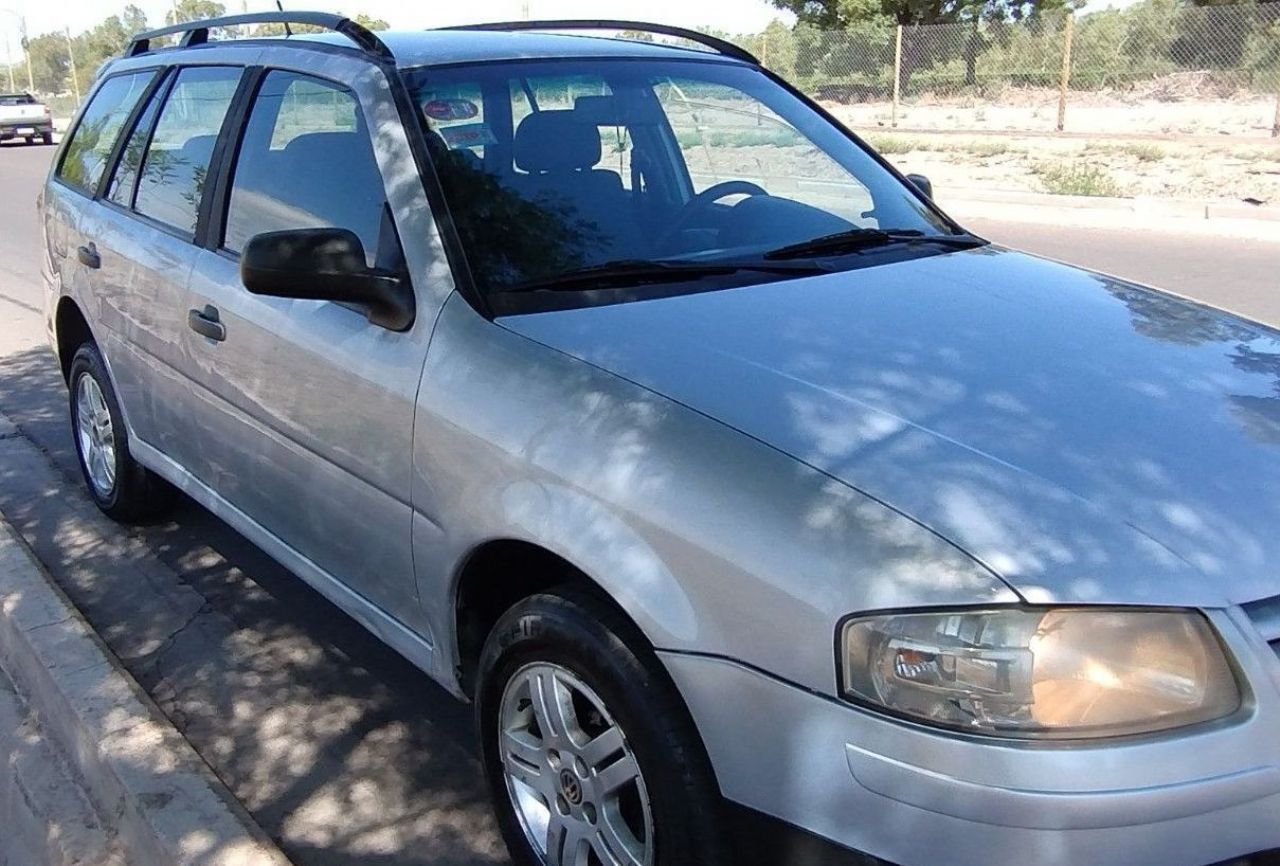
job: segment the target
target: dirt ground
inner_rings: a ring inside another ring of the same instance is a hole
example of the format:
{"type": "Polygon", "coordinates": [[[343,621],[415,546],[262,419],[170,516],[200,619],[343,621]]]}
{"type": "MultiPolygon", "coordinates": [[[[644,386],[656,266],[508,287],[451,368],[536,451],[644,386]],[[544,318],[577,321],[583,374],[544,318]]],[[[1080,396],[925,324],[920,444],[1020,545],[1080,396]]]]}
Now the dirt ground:
{"type": "Polygon", "coordinates": [[[938,190],[974,189],[1210,201],[1241,201],[1249,199],[1274,205],[1280,204],[1280,143],[1223,141],[1217,142],[1069,138],[1027,135],[993,137],[890,133],[854,127],[903,171],[929,175],[938,190]]]}
{"type": "Polygon", "coordinates": [[[825,105],[840,120],[866,138],[903,170],[928,174],[939,189],[969,189],[1221,201],[1255,200],[1280,205],[1280,139],[1271,137],[1277,97],[1253,94],[1210,93],[1205,82],[1186,75],[1170,76],[1150,84],[1145,91],[1072,93],[1068,103],[1064,135],[1056,135],[1057,91],[1050,89],[1008,89],[987,99],[922,97],[899,106],[897,128],[892,128],[890,103],[830,104],[825,105]]]}
{"type": "MultiPolygon", "coordinates": [[[[1069,132],[1109,135],[1224,136],[1270,140],[1279,94],[1214,93],[1208,84],[1183,76],[1167,76],[1150,83],[1145,90],[1127,91],[1072,92],[1068,98],[1064,129],[1069,132]]],[[[899,129],[1051,132],[1056,129],[1058,98],[1057,89],[1029,88],[1008,88],[987,97],[936,98],[929,95],[903,102],[898,111],[899,129]]],[[[839,119],[858,129],[891,128],[892,106],[887,101],[847,105],[825,104],[839,119]]]]}

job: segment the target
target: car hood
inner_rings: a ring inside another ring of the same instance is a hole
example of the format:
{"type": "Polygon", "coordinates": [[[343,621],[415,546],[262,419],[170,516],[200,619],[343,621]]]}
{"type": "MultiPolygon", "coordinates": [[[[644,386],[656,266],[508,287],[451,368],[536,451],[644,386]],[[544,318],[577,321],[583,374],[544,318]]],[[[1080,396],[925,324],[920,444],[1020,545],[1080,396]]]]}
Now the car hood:
{"type": "Polygon", "coordinates": [[[937,531],[980,560],[1028,601],[1218,606],[1280,594],[1280,334],[1261,325],[1134,284],[992,246],[868,268],[741,288],[500,319],[502,326],[647,387],[806,462],[937,531]]]}

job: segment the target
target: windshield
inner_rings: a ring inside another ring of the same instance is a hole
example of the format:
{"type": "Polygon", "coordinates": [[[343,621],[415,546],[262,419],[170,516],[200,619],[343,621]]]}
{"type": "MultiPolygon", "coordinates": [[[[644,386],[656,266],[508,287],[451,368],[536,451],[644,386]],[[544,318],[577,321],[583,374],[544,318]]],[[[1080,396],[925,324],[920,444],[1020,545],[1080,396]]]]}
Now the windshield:
{"type": "Polygon", "coordinates": [[[758,261],[766,252],[857,229],[879,229],[919,237],[951,235],[954,230],[870,155],[795,96],[752,67],[704,60],[576,60],[507,62],[412,70],[405,74],[416,101],[449,208],[475,279],[483,292],[554,284],[556,277],[615,262],[661,262],[702,263],[758,261]]]}

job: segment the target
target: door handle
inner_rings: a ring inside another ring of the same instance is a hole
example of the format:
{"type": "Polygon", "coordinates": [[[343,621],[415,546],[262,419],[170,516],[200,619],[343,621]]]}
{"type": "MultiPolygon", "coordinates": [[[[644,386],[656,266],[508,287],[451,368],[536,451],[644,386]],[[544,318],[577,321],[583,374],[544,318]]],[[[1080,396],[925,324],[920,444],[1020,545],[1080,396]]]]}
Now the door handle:
{"type": "Polygon", "coordinates": [[[212,340],[220,342],[226,340],[226,328],[220,320],[218,311],[213,305],[206,305],[203,310],[193,309],[189,310],[187,322],[190,329],[212,340]]]}
{"type": "Polygon", "coordinates": [[[78,259],[82,264],[91,269],[99,269],[101,266],[101,258],[93,242],[90,242],[86,245],[79,246],[77,250],[77,255],[78,259]]]}

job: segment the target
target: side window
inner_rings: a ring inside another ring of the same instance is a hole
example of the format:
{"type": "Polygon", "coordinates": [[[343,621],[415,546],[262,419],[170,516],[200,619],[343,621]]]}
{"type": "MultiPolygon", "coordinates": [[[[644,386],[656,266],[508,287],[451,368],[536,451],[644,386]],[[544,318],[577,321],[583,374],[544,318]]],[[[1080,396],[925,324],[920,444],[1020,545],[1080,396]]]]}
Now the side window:
{"type": "Polygon", "coordinates": [[[154,74],[153,70],[109,78],[100,87],[85,110],[66,147],[57,175],[60,179],[89,193],[96,191],[112,149],[121,130],[154,74]]]}
{"type": "Polygon", "coordinates": [[[244,131],[232,178],[223,248],[238,253],[252,236],[264,232],[303,228],[332,227],[350,229],[360,238],[371,266],[378,257],[386,201],[385,190],[369,136],[355,97],[343,87],[290,72],[272,71],[264,78],[244,131]]]}
{"type": "Polygon", "coordinates": [[[132,208],[136,181],[148,137],[163,97],[163,87],[157,89],[129,135],[114,174],[109,182],[107,195],[107,199],[128,208],[132,208]]]}
{"type": "Polygon", "coordinates": [[[216,139],[240,79],[242,70],[228,67],[190,67],[180,71],[160,113],[143,159],[135,199],[135,209],[140,213],[187,233],[194,233],[202,194],[216,139]]]}

